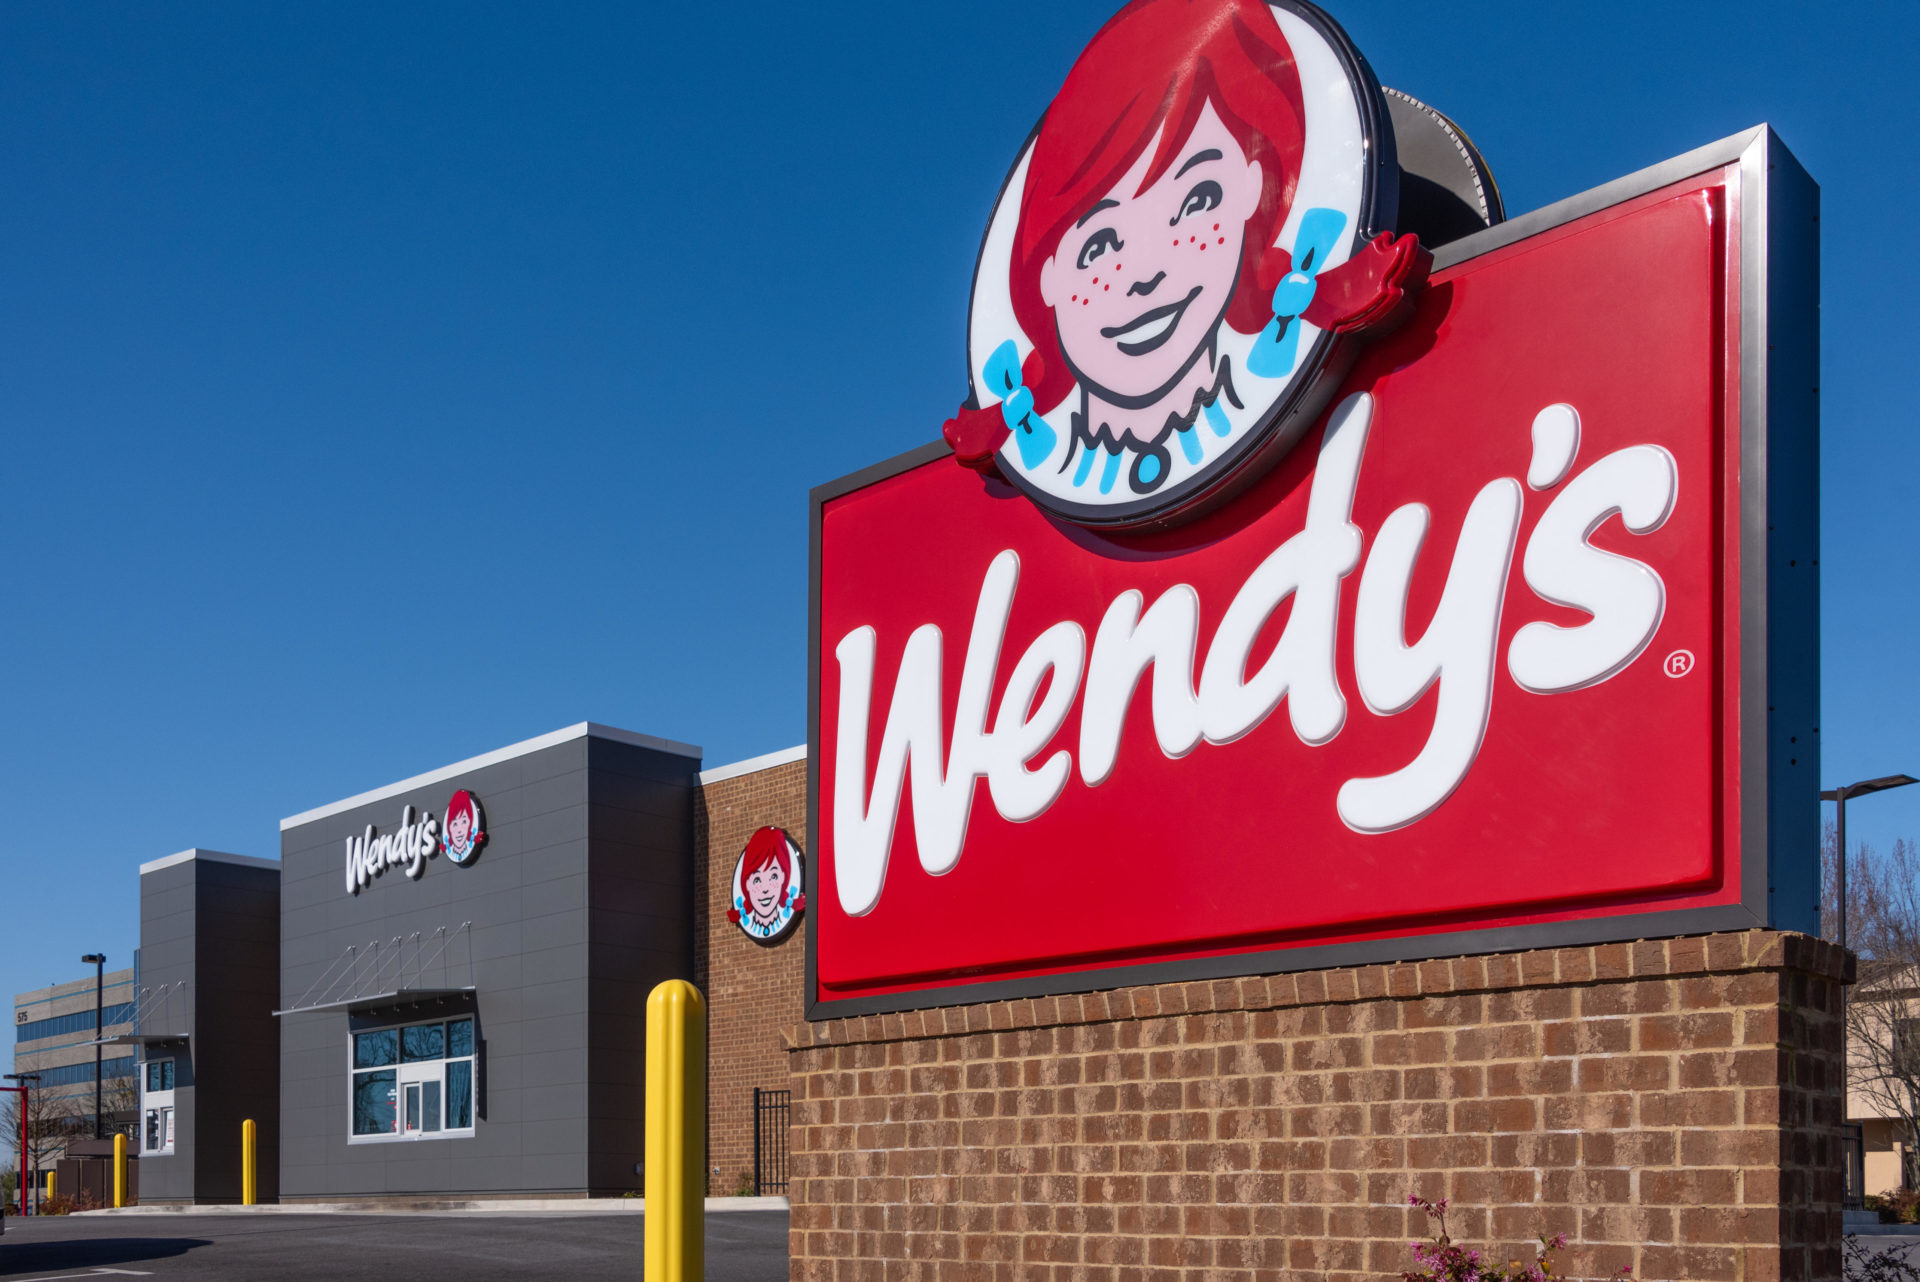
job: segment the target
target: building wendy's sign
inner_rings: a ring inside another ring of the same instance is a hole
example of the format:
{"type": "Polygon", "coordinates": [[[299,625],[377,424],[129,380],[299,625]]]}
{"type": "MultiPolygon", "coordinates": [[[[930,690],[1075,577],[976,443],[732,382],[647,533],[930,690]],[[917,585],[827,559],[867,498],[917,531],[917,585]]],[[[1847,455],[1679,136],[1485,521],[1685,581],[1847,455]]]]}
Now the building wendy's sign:
{"type": "Polygon", "coordinates": [[[417,815],[411,805],[403,806],[399,826],[385,834],[369,823],[362,834],[345,838],[345,889],[353,896],[390,868],[402,868],[408,878],[417,880],[424,872],[428,860],[444,853],[450,863],[464,867],[475,860],[486,840],[479,799],[467,789],[458,789],[447,803],[444,822],[428,812],[417,815]]]}
{"type": "Polygon", "coordinates": [[[1143,0],[1108,23],[1081,57],[1006,181],[981,252],[968,333],[973,394],[936,444],[815,491],[811,713],[818,919],[808,944],[813,1014],[852,1013],[1139,982],[1749,926],[1810,926],[1816,909],[1816,191],[1764,128],[1428,252],[1397,205],[1400,171],[1380,87],[1334,23],[1304,2],[1143,0]]]}
{"type": "Polygon", "coordinates": [[[762,944],[777,943],[791,933],[806,905],[804,857],[783,829],[768,826],[753,832],[734,865],[727,916],[746,936],[762,944]]]}

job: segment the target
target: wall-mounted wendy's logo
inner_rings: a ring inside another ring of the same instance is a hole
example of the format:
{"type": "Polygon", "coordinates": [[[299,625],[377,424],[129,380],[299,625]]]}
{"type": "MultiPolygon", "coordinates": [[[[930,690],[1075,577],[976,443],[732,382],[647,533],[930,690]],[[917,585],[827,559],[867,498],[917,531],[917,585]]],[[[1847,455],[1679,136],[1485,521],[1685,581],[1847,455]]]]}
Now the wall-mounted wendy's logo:
{"type": "Polygon", "coordinates": [[[978,257],[968,329],[971,398],[945,431],[961,463],[1008,479],[1049,512],[1080,524],[1116,528],[1162,525],[1192,514],[1274,463],[1312,424],[1353,359],[1357,340],[1399,322],[1432,261],[1413,235],[1396,236],[1400,176],[1385,96],[1365,62],[1332,19],[1302,0],[1137,0],[1108,22],[1083,52],[1006,177],[978,257]]]}
{"type": "Polygon", "coordinates": [[[466,789],[455,791],[447,806],[442,830],[441,849],[452,863],[459,865],[469,864],[475,860],[487,839],[484,829],[481,807],[477,798],[466,789]]]}
{"type": "Polygon", "coordinates": [[[750,937],[762,943],[773,943],[785,937],[793,928],[805,906],[803,856],[783,829],[763,826],[751,836],[734,868],[728,917],[750,937]]]}

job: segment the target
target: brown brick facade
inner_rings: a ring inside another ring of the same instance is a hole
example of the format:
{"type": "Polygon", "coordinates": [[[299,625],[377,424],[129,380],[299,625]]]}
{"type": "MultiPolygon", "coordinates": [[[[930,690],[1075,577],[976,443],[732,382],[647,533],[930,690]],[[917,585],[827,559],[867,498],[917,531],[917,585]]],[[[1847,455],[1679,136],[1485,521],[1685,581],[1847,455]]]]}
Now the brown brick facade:
{"type": "Polygon", "coordinates": [[[812,861],[807,842],[806,804],[807,762],[803,759],[704,785],[697,795],[695,832],[696,884],[706,888],[695,909],[695,980],[709,1004],[708,1108],[710,1193],[730,1195],[753,1169],[752,1093],[755,1088],[787,1089],[788,1067],[783,1034],[804,1015],[804,963],[808,915],[780,942],[770,946],[751,940],[727,916],[734,863],[754,830],[767,825],[783,827],[802,849],[811,892],[812,861]]]}
{"type": "Polygon", "coordinates": [[[794,1096],[791,1277],[822,1282],[1049,1279],[1059,1282],[1255,1282],[1260,1279],[1394,1277],[1410,1264],[1408,1241],[1426,1232],[1407,1195],[1452,1198],[1456,1237],[1525,1259],[1535,1234],[1568,1233],[1574,1276],[1599,1277],[1630,1264],[1637,1279],[1838,1279],[1841,951],[1801,935],[1753,932],[1150,987],[795,1025],[790,1035],[794,1096]]]}

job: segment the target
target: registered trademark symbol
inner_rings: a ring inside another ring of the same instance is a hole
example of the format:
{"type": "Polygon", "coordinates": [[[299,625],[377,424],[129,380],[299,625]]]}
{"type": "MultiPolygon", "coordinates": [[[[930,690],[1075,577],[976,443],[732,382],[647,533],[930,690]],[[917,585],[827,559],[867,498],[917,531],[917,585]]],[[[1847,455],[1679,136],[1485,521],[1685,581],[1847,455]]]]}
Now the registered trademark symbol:
{"type": "Polygon", "coordinates": [[[1668,655],[1664,662],[1664,671],[1668,677],[1677,678],[1687,675],[1694,667],[1695,657],[1691,651],[1686,649],[1678,649],[1668,655]]]}

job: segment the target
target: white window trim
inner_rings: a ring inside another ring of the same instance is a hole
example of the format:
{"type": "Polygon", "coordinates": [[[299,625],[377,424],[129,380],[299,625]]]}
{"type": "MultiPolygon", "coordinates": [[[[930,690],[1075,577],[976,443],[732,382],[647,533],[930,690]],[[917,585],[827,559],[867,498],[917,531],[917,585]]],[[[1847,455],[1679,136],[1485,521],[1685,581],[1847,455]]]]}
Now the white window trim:
{"type": "Polygon", "coordinates": [[[478,1052],[477,1019],[471,1013],[349,1030],[346,1047],[348,1079],[347,1140],[350,1145],[406,1143],[475,1137],[478,1117],[478,1052]],[[395,1030],[403,1044],[405,1028],[457,1022],[462,1019],[473,1020],[475,1025],[475,1048],[471,1054],[428,1061],[397,1062],[375,1068],[356,1068],[354,1064],[354,1039],[357,1034],[395,1030]],[[381,1134],[355,1134],[354,1129],[354,1082],[358,1074],[391,1070],[395,1075],[395,1109],[397,1132],[381,1134]],[[405,1086],[429,1080],[440,1085],[442,1128],[436,1131],[406,1131],[405,1126],[405,1086]],[[446,1127],[446,1065],[461,1062],[472,1065],[470,1084],[472,1119],[467,1128],[446,1127]]]}
{"type": "Polygon", "coordinates": [[[146,1087],[148,1064],[156,1061],[143,1061],[138,1068],[141,1093],[141,1105],[138,1115],[138,1141],[137,1154],[143,1157],[172,1155],[175,1151],[178,1122],[176,1099],[176,1088],[162,1091],[149,1091],[146,1087]],[[159,1147],[146,1148],[146,1128],[147,1112],[156,1109],[164,1109],[161,1132],[162,1142],[159,1147]]]}

